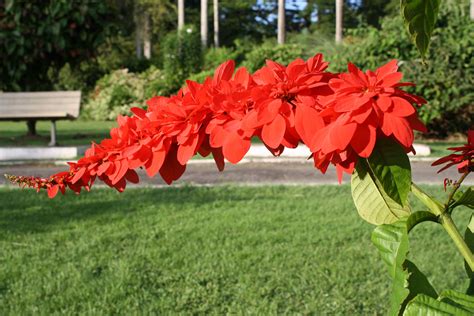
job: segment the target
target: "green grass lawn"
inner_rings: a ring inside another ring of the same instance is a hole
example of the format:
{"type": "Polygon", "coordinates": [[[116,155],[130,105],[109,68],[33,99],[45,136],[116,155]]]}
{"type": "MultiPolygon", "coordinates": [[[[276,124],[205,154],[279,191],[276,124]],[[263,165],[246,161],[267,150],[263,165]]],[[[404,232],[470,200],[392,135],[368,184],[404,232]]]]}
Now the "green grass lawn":
{"type": "MultiPolygon", "coordinates": [[[[112,121],[57,121],[57,140],[60,146],[67,146],[88,145],[93,141],[98,142],[109,135],[110,128],[116,126],[116,122],[112,121]]],[[[38,137],[26,137],[27,129],[26,122],[0,122],[0,147],[13,146],[45,146],[49,143],[50,137],[50,129],[51,123],[48,121],[39,121],[37,124],[38,137]]]]}
{"type": "MultiPolygon", "coordinates": [[[[108,189],[99,189],[77,196],[71,194],[51,200],[30,190],[0,188],[0,311],[2,315],[37,314],[140,314],[157,313],[248,314],[303,313],[349,315],[383,314],[386,310],[390,288],[387,271],[370,241],[372,226],[359,219],[353,206],[349,186],[287,187],[229,187],[206,188],[131,189],[122,194],[108,189]]],[[[413,230],[411,257],[439,289],[447,287],[463,290],[467,283],[462,261],[445,232],[431,222],[413,230]],[[429,249],[423,249],[420,243],[426,243],[429,249]]],[[[465,225],[468,217],[466,210],[458,210],[456,220],[465,225]]]]}

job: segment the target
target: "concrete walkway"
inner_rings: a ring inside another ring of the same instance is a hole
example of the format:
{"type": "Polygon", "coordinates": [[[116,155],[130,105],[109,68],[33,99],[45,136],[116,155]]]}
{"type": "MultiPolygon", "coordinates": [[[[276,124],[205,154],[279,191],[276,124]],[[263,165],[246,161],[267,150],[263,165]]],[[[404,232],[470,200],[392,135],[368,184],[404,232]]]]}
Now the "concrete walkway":
{"type": "MultiPolygon", "coordinates": [[[[183,176],[174,184],[181,185],[187,184],[200,185],[222,185],[227,184],[250,185],[308,185],[337,184],[337,178],[334,168],[329,168],[328,172],[324,175],[314,168],[311,161],[300,159],[275,157],[270,160],[266,159],[246,159],[237,165],[227,163],[224,172],[218,172],[213,160],[192,160],[183,176]]],[[[442,185],[444,178],[458,179],[459,175],[454,167],[440,174],[436,173],[438,169],[431,166],[429,161],[412,161],[413,179],[417,183],[442,185]]],[[[47,165],[29,164],[13,165],[0,165],[0,174],[32,175],[44,177],[68,169],[65,165],[57,165],[51,164],[47,165]]],[[[167,186],[159,176],[149,179],[143,170],[139,170],[140,184],[131,186],[167,186]]],[[[474,177],[470,176],[465,180],[466,184],[474,185],[474,177]]],[[[8,185],[3,177],[0,177],[0,185],[8,185]]],[[[347,174],[344,178],[344,183],[349,183],[350,178],[347,174]]]]}

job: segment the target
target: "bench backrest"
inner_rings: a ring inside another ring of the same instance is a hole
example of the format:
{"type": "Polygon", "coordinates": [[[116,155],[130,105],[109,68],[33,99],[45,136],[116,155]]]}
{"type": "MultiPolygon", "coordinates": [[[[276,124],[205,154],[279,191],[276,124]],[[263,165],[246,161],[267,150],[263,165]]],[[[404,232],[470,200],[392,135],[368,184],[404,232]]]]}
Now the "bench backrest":
{"type": "Polygon", "coordinates": [[[0,119],[45,118],[77,118],[79,114],[81,95],[81,91],[54,91],[50,92],[0,92],[0,119]]]}

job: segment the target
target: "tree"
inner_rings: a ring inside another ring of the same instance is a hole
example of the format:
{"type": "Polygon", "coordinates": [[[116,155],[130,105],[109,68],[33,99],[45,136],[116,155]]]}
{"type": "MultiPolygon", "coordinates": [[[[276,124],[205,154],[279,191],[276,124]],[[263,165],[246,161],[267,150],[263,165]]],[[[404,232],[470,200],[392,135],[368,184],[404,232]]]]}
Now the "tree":
{"type": "Polygon", "coordinates": [[[336,20],[335,35],[335,39],[336,43],[340,43],[342,42],[343,30],[343,4],[344,6],[343,0],[336,0],[336,20]]]}
{"type": "Polygon", "coordinates": [[[219,47],[219,5],[218,0],[213,0],[213,13],[214,33],[214,45],[215,47],[219,47]]]}
{"type": "Polygon", "coordinates": [[[285,42],[285,0],[278,0],[278,44],[284,44],[285,42]]]}
{"type": "Polygon", "coordinates": [[[201,0],[201,19],[200,24],[201,28],[201,39],[202,45],[203,47],[207,47],[208,37],[208,1],[206,0],[201,0]]]}
{"type": "Polygon", "coordinates": [[[0,90],[7,91],[28,91],[49,90],[53,89],[53,83],[47,74],[50,69],[57,71],[68,62],[72,67],[95,56],[98,47],[102,44],[115,27],[115,11],[104,1],[98,1],[86,0],[82,1],[50,0],[41,2],[7,1],[0,1],[0,90]]]}
{"type": "Polygon", "coordinates": [[[184,0],[178,0],[178,30],[182,30],[184,26],[184,14],[185,16],[184,9],[184,0]]]}

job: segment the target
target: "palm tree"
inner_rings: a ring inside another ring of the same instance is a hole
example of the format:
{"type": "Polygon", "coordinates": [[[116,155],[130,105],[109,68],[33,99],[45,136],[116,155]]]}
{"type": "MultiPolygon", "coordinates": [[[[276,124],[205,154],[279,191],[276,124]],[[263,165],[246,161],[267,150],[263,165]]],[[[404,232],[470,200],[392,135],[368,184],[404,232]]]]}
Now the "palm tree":
{"type": "Polygon", "coordinates": [[[340,43],[342,42],[343,30],[343,0],[336,0],[336,22],[335,39],[336,43],[340,43]]]}
{"type": "Polygon", "coordinates": [[[214,45],[216,48],[219,47],[219,7],[218,0],[213,0],[213,13],[214,33],[214,45]]]}
{"type": "Polygon", "coordinates": [[[178,30],[182,30],[184,26],[184,0],[178,0],[178,30]]]}
{"type": "Polygon", "coordinates": [[[285,0],[278,0],[278,37],[277,35],[278,40],[278,44],[284,44],[285,40],[285,0]]]}
{"type": "Polygon", "coordinates": [[[201,27],[201,39],[203,47],[207,47],[208,37],[208,1],[206,0],[201,0],[201,21],[200,19],[201,27]]]}

